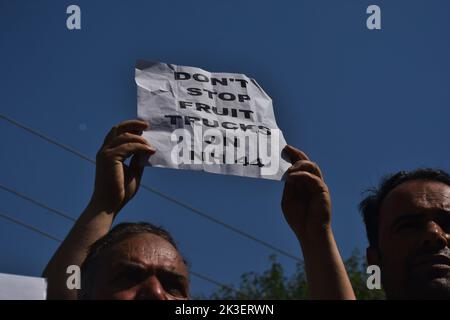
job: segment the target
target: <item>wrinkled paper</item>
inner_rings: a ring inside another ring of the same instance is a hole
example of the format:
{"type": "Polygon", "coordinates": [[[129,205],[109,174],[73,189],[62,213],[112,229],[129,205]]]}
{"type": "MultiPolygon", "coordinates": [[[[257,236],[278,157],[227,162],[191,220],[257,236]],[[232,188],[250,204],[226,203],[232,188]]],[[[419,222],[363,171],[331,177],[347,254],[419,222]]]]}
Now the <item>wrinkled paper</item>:
{"type": "Polygon", "coordinates": [[[276,123],[271,99],[255,81],[242,74],[224,73],[211,73],[198,68],[156,62],[138,61],[135,70],[135,80],[137,85],[138,117],[149,122],[149,129],[142,134],[158,152],[148,158],[147,165],[166,168],[200,170],[208,172],[277,180],[281,180],[290,164],[281,154],[286,142],[276,123]]]}

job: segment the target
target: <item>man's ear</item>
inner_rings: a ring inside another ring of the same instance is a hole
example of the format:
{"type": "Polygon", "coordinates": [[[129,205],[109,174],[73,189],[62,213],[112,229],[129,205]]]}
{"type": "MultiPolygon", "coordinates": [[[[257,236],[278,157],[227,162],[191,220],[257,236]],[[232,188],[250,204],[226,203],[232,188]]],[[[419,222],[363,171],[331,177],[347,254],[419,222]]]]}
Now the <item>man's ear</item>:
{"type": "Polygon", "coordinates": [[[375,248],[371,247],[368,247],[366,250],[366,257],[368,265],[376,265],[380,266],[380,259],[379,250],[375,248]]]}

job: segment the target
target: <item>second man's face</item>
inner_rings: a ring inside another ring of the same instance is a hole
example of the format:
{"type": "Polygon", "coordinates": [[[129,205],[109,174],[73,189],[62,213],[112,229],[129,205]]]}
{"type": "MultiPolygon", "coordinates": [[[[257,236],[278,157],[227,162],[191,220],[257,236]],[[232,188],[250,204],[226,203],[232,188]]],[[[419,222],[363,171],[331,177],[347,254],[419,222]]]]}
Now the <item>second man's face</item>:
{"type": "Polygon", "coordinates": [[[387,195],[382,204],[380,210],[379,239],[379,259],[384,287],[388,298],[407,298],[428,299],[439,298],[450,299],[450,186],[440,182],[420,180],[406,182],[398,186],[387,195]]]}

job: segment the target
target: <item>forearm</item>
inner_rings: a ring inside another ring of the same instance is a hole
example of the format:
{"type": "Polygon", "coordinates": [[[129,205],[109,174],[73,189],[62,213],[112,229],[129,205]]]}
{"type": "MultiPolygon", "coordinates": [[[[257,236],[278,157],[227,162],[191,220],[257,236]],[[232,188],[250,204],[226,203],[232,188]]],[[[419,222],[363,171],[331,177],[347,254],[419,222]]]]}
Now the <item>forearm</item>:
{"type": "Polygon", "coordinates": [[[110,230],[114,217],[114,213],[108,213],[96,200],[91,200],[87,207],[73,226],[71,230],[65,239],[59,247],[49,262],[42,275],[47,278],[48,284],[48,299],[77,299],[77,290],[73,289],[68,289],[66,283],[68,275],[66,272],[68,265],[74,265],[81,266],[86,256],[91,245],[97,240],[103,236],[110,230]]]}
{"type": "Polygon", "coordinates": [[[311,299],[330,299],[347,300],[356,299],[343,262],[338,249],[331,229],[324,229],[319,232],[315,233],[313,237],[299,239],[303,252],[306,274],[308,282],[309,291],[311,299]]]}

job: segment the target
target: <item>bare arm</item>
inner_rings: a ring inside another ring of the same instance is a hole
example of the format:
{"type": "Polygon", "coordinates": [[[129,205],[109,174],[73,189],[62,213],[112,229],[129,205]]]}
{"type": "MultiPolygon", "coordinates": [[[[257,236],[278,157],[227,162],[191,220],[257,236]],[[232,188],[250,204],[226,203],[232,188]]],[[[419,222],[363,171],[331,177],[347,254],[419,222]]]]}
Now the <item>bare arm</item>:
{"type": "Polygon", "coordinates": [[[336,244],[331,227],[331,202],[329,192],[319,168],[315,163],[311,162],[303,152],[288,145],[285,149],[294,165],[288,170],[282,203],[282,208],[286,219],[296,235],[301,245],[305,262],[305,269],[311,299],[355,299],[354,293],[336,244]]]}
{"type": "Polygon", "coordinates": [[[115,217],[123,207],[137,192],[144,168],[139,165],[139,156],[151,156],[155,151],[145,139],[141,137],[142,131],[147,128],[148,124],[138,120],[130,120],[113,127],[107,136],[101,148],[97,154],[95,186],[93,195],[88,205],[74,225],[65,239],[51,259],[42,275],[48,279],[48,299],[77,299],[77,291],[68,289],[66,284],[67,278],[66,270],[69,265],[76,265],[81,266],[88,253],[90,246],[109,231],[115,217]],[[128,167],[124,162],[129,156],[133,156],[128,167]]]}

